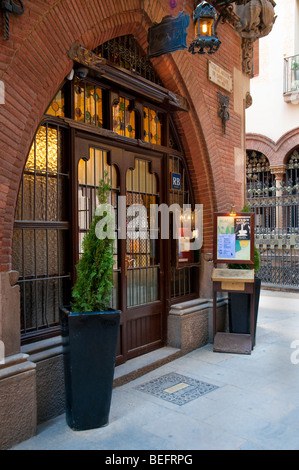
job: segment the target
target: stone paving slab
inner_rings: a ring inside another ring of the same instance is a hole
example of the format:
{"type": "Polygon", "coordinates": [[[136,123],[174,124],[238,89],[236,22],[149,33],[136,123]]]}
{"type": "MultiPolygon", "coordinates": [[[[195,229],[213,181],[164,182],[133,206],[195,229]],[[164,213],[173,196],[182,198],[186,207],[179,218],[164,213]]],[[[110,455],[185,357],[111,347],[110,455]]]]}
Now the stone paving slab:
{"type": "Polygon", "coordinates": [[[14,450],[128,450],[162,450],[166,451],[195,450],[299,450],[299,294],[268,291],[262,291],[257,328],[256,345],[251,355],[244,355],[213,352],[213,346],[209,344],[163,365],[123,385],[114,388],[113,392],[109,426],[89,431],[73,431],[67,426],[64,414],[40,426],[36,436],[14,447],[14,450]],[[144,384],[161,384],[161,378],[166,376],[179,378],[176,382],[166,384],[167,393],[183,393],[188,387],[188,382],[212,384],[215,388],[209,393],[200,394],[182,405],[163,399],[155,394],[143,391],[144,384]],[[290,346],[298,341],[297,351],[290,346]],[[176,391],[172,386],[179,386],[176,391]]]}

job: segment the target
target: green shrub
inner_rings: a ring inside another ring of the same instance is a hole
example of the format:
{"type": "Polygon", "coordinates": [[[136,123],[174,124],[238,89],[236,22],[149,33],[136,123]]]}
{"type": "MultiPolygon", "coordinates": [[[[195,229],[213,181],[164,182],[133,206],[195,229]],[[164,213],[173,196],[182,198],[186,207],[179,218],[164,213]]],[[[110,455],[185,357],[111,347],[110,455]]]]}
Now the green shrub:
{"type": "MultiPolygon", "coordinates": [[[[99,239],[96,234],[96,225],[106,216],[106,212],[102,215],[98,215],[94,214],[92,222],[89,230],[86,234],[82,243],[83,253],[77,265],[77,279],[72,290],[72,311],[80,313],[104,311],[110,308],[113,283],[113,266],[114,262],[113,255],[113,249],[114,239],[107,238],[99,239]]],[[[108,199],[111,188],[109,179],[107,177],[108,173],[105,172],[104,177],[99,183],[97,194],[98,198],[100,204],[106,204],[108,199]]],[[[107,231],[107,226],[105,226],[104,231],[107,231]]]]}

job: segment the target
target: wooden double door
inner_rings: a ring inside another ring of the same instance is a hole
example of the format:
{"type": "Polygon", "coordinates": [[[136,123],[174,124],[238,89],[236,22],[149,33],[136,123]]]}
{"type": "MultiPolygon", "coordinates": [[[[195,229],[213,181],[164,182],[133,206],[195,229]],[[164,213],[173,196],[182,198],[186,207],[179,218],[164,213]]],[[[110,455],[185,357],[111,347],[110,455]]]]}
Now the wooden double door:
{"type": "Polygon", "coordinates": [[[114,286],[112,300],[112,306],[121,310],[121,322],[117,358],[117,364],[160,347],[164,344],[166,316],[165,311],[165,254],[167,250],[167,240],[160,240],[160,219],[152,220],[151,204],[161,204],[165,197],[166,184],[162,185],[163,171],[163,155],[155,152],[133,150],[116,145],[112,146],[96,140],[91,141],[87,138],[77,137],[75,141],[75,155],[74,168],[77,197],[74,201],[75,218],[78,229],[75,243],[79,249],[73,260],[74,266],[79,256],[83,238],[89,227],[97,202],[96,192],[99,181],[107,170],[112,187],[110,203],[114,206],[117,233],[114,248],[114,286]]]}

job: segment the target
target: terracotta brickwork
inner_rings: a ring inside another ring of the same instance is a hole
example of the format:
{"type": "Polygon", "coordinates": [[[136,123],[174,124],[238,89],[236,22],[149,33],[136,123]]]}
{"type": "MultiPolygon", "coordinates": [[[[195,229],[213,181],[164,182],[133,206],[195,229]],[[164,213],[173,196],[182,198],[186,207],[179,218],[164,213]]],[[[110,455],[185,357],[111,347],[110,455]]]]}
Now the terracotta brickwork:
{"type": "Polygon", "coordinates": [[[265,136],[257,134],[252,134],[248,133],[246,136],[246,149],[258,151],[264,154],[268,159],[270,164],[270,168],[274,168],[280,165],[285,165],[290,154],[295,148],[299,146],[299,127],[293,129],[286,133],[276,142],[265,136]]]}
{"type": "MultiPolygon", "coordinates": [[[[0,79],[5,83],[5,104],[0,107],[0,271],[7,271],[11,268],[12,236],[15,206],[21,175],[32,140],[44,112],[55,93],[72,68],[72,63],[67,54],[72,44],[76,42],[91,50],[108,39],[130,33],[134,35],[146,52],[147,46],[147,29],[155,21],[159,22],[169,11],[169,2],[165,0],[145,2],[145,15],[141,9],[142,2],[135,0],[121,1],[90,0],[26,0],[25,13],[21,16],[10,15],[10,41],[0,40],[0,79]]],[[[232,202],[239,209],[243,203],[242,183],[235,180],[235,169],[234,148],[245,150],[244,133],[244,115],[235,111],[236,92],[228,93],[207,79],[207,68],[209,59],[234,76],[234,69],[241,70],[241,40],[230,25],[219,24],[218,35],[222,42],[219,52],[211,56],[192,55],[185,50],[166,55],[152,60],[165,87],[186,97],[190,106],[190,112],[177,112],[175,120],[188,162],[197,202],[204,204],[204,252],[212,252],[212,215],[215,210],[228,210],[232,202]],[[222,122],[218,115],[217,91],[230,95],[230,118],[226,126],[226,135],[222,131],[222,122]]],[[[192,17],[193,1],[186,1],[186,11],[192,17]]],[[[193,27],[191,18],[187,41],[187,45],[192,41],[193,27]]],[[[175,16],[182,5],[178,5],[177,10],[170,12],[175,16]]]]}

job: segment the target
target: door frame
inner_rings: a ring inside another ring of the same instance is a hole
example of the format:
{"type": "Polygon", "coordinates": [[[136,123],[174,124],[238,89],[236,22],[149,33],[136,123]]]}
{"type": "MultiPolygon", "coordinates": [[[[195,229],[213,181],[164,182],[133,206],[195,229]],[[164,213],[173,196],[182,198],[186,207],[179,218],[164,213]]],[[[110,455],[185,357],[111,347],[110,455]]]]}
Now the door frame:
{"type": "MultiPolygon", "coordinates": [[[[135,169],[135,159],[139,157],[150,163],[150,172],[158,175],[159,205],[163,202],[167,203],[167,187],[166,180],[168,161],[168,154],[150,149],[131,145],[127,142],[119,142],[119,138],[114,142],[101,136],[72,129],[72,138],[73,156],[71,166],[71,181],[72,225],[73,229],[71,277],[74,283],[76,276],[76,266],[78,259],[79,233],[78,228],[78,164],[83,155],[88,161],[90,148],[97,148],[103,151],[107,151],[109,165],[115,165],[119,174],[119,195],[126,196],[126,171],[130,168],[135,169]]],[[[125,315],[129,311],[132,316],[139,310],[139,317],[142,309],[142,315],[146,315],[147,311],[161,307],[161,327],[160,340],[148,345],[144,345],[134,351],[128,351],[126,326],[127,318],[121,315],[119,343],[116,364],[121,364],[127,360],[163,346],[166,342],[167,332],[167,318],[168,310],[167,306],[168,284],[168,253],[169,241],[159,238],[160,270],[158,286],[161,294],[159,300],[155,302],[127,308],[127,281],[125,277],[125,265],[126,239],[118,240],[118,249],[121,254],[119,263],[120,275],[119,281],[120,311],[125,305],[125,315]]]]}

